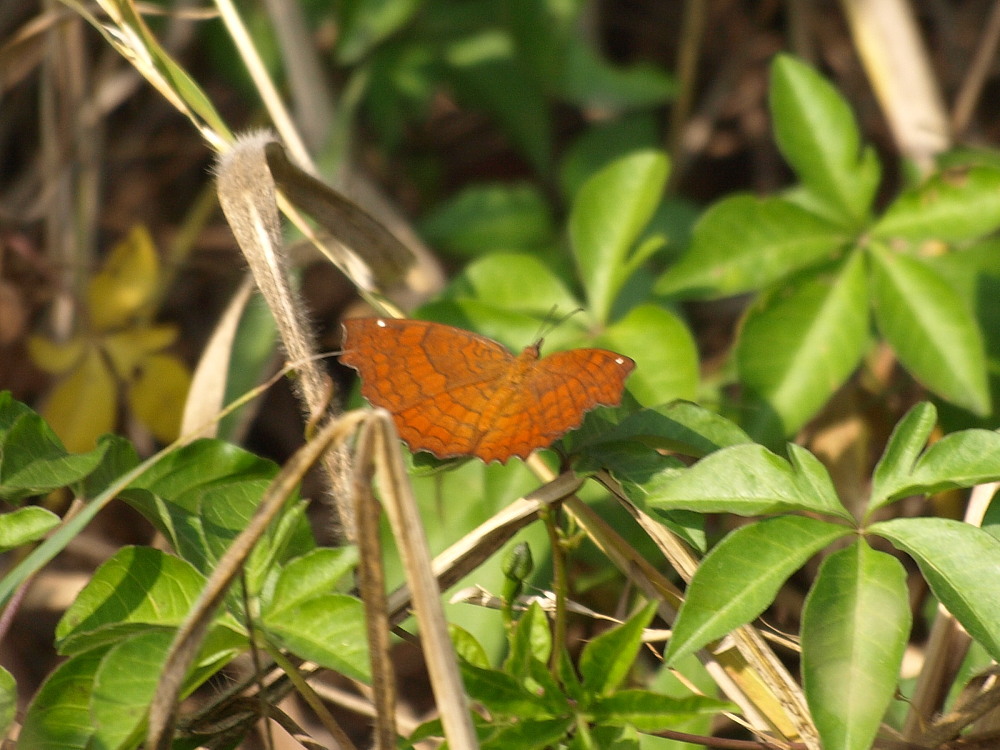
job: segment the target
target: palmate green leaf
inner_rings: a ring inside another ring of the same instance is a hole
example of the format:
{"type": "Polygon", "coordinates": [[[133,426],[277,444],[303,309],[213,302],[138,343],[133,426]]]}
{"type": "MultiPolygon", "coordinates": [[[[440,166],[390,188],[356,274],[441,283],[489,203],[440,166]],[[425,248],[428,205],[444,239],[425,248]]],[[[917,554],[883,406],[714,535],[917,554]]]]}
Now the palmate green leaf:
{"type": "Polygon", "coordinates": [[[713,715],[728,710],[736,710],[735,706],[727,702],[701,696],[691,696],[680,698],[644,690],[630,689],[618,691],[608,696],[600,698],[587,707],[595,725],[633,726],[641,731],[651,732],[675,727],[679,722],[688,721],[699,716],[713,715]]]}
{"type": "Polygon", "coordinates": [[[992,430],[970,429],[947,435],[929,447],[917,462],[911,476],[912,481],[926,488],[923,492],[930,493],[952,488],[969,487],[978,484],[1000,480],[1000,434],[992,430]]]}
{"type": "Polygon", "coordinates": [[[777,142],[783,154],[807,188],[829,207],[829,214],[839,218],[848,225],[859,226],[868,216],[880,176],[880,165],[872,147],[862,147],[857,126],[848,105],[834,87],[811,68],[789,55],[777,55],[771,73],[770,104],[777,142]]]}
{"type": "Polygon", "coordinates": [[[115,642],[125,634],[153,628],[179,626],[187,615],[205,583],[205,578],[185,561],[149,547],[125,547],[100,566],[57,625],[56,636],[61,654],[75,654],[107,642],[115,642]]]}
{"type": "Polygon", "coordinates": [[[852,236],[840,226],[787,200],[776,198],[760,199],[751,195],[735,195],[721,200],[706,210],[694,228],[690,247],[677,263],[660,278],[655,288],[659,294],[707,297],[723,297],[759,289],[796,271],[831,257],[849,243],[852,236]]]}
{"type": "Polygon", "coordinates": [[[4,552],[30,542],[39,540],[49,531],[59,525],[60,517],[43,508],[35,506],[28,506],[11,512],[0,515],[0,552],[4,552]]]}
{"type": "Polygon", "coordinates": [[[872,291],[877,326],[901,361],[916,379],[944,398],[981,416],[990,410],[990,402],[982,337],[976,322],[965,303],[950,286],[916,258],[892,252],[874,242],[870,247],[872,291]]]}
{"type": "Polygon", "coordinates": [[[937,518],[899,518],[870,525],[867,531],[885,538],[911,556],[917,563],[935,596],[979,643],[996,659],[1000,656],[1000,597],[997,583],[1000,579],[1000,541],[982,529],[956,520],[937,518]]]}
{"type": "Polygon", "coordinates": [[[948,489],[970,487],[974,485],[1000,480],[1000,434],[992,430],[970,429],[947,435],[929,447],[912,466],[911,472],[895,477],[895,483],[888,488],[890,492],[880,504],[914,494],[931,494],[948,489]]]}
{"type": "Polygon", "coordinates": [[[616,161],[593,176],[582,187],[574,200],[569,221],[569,230],[572,249],[587,298],[589,314],[600,324],[607,323],[616,297],[630,274],[629,253],[653,215],[661,199],[669,168],[666,157],[658,151],[638,151],[616,161]]]}
{"type": "Polygon", "coordinates": [[[18,746],[30,750],[82,750],[92,747],[90,743],[94,733],[93,723],[90,713],[90,699],[94,684],[94,677],[107,647],[93,649],[67,659],[51,673],[36,693],[25,715],[18,741],[18,746]]]}
{"type": "Polygon", "coordinates": [[[922,402],[910,409],[893,430],[882,456],[876,466],[873,475],[871,495],[866,515],[890,501],[907,484],[915,463],[926,443],[936,422],[937,412],[932,403],[922,402]]]}
{"type": "Polygon", "coordinates": [[[761,614],[773,601],[782,584],[812,556],[835,540],[850,533],[844,526],[806,517],[783,516],[759,521],[732,531],[707,554],[692,579],[678,615],[664,660],[671,663],[748,623],[761,614]]]}
{"type": "Polygon", "coordinates": [[[747,444],[725,448],[709,455],[688,469],[654,476],[645,485],[648,507],[670,510],[675,509],[693,510],[701,513],[716,512],[729,512],[741,515],[757,515],[794,511],[811,511],[852,521],[850,513],[837,499],[829,477],[823,469],[810,465],[807,473],[800,472],[783,459],[758,444],[747,444]],[[817,483],[821,483],[826,486],[819,492],[817,483]]]}
{"type": "Polygon", "coordinates": [[[850,547],[834,553],[824,561],[804,605],[802,624],[802,670],[805,693],[825,750],[869,750],[897,686],[901,661],[906,646],[911,621],[905,570],[894,557],[872,549],[861,539],[850,547]]]}
{"type": "Polygon", "coordinates": [[[905,239],[915,241],[930,239],[953,241],[972,239],[994,231],[1000,224],[1000,168],[986,166],[976,166],[963,171],[951,170],[933,175],[920,185],[901,194],[887,209],[871,230],[871,236],[882,240],[905,239]]]}
{"type": "Polygon", "coordinates": [[[580,656],[579,669],[584,689],[590,696],[606,696],[616,689],[623,681],[632,667],[642,643],[643,632],[652,620],[657,610],[657,602],[650,602],[625,622],[601,634],[586,644],[580,656]]]}
{"type": "MultiPolygon", "coordinates": [[[[775,413],[780,420],[780,435],[794,434],[827,400],[857,366],[868,342],[869,318],[866,276],[863,257],[855,252],[835,275],[828,277],[811,277],[798,284],[787,285],[761,298],[747,314],[736,349],[736,358],[741,380],[756,396],[767,402],[769,408],[750,413],[775,413]]],[[[754,435],[768,434],[752,421],[747,428],[754,435]]]]}

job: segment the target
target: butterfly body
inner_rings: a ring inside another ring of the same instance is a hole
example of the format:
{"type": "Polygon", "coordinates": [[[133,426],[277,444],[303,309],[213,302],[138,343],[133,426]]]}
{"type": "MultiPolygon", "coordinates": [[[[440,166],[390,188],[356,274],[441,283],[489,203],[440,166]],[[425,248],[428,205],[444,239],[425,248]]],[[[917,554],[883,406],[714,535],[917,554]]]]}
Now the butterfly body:
{"type": "Polygon", "coordinates": [[[346,319],[342,362],[360,372],[362,394],[373,404],[389,410],[401,437],[414,451],[425,450],[440,458],[473,455],[488,463],[494,459],[504,463],[512,456],[524,458],[536,449],[546,447],[582,422],[584,413],[598,405],[620,404],[625,379],[635,366],[631,359],[604,349],[577,349],[540,357],[540,342],[527,347],[516,357],[499,343],[469,331],[426,321],[379,318],[346,319]]]}

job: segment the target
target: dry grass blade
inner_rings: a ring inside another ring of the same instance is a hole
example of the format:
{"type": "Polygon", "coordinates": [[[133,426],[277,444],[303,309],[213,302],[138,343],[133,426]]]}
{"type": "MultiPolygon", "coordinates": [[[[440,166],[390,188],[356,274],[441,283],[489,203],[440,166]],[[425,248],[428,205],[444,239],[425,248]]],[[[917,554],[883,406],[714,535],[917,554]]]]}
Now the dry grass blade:
{"type": "Polygon", "coordinates": [[[902,154],[926,169],[932,168],[934,157],[949,147],[950,140],[947,117],[941,95],[911,7],[903,0],[841,0],[858,52],[902,154]]]}
{"type": "Polygon", "coordinates": [[[373,455],[380,492],[413,597],[414,610],[420,627],[422,644],[428,672],[449,746],[461,750],[478,748],[478,741],[470,718],[468,702],[449,635],[438,586],[431,564],[431,558],[422,522],[400,451],[398,437],[390,414],[381,408],[372,411],[374,425],[373,455]]]}
{"type": "Polygon", "coordinates": [[[390,625],[387,610],[385,591],[385,579],[379,529],[379,506],[370,486],[374,471],[373,456],[374,431],[378,421],[368,421],[361,429],[355,448],[352,484],[356,537],[359,553],[357,579],[365,611],[365,622],[372,675],[375,712],[375,747],[388,750],[396,745],[396,695],[394,674],[390,654],[390,625]]]}
{"type": "Polygon", "coordinates": [[[254,287],[248,276],[230,300],[221,318],[216,325],[196,367],[185,406],[181,432],[188,441],[204,437],[216,437],[218,423],[211,418],[221,410],[225,396],[228,366],[231,359],[232,347],[239,323],[254,287]]]}
{"type": "MultiPolygon", "coordinates": [[[[541,508],[559,501],[578,490],[583,480],[568,472],[560,475],[537,490],[515,501],[450,546],[433,560],[432,570],[440,588],[445,589],[479,566],[482,562],[496,552],[521,529],[536,519],[541,508]]],[[[388,599],[391,621],[396,624],[406,617],[411,600],[411,594],[408,586],[403,586],[390,594],[388,599]]]]}
{"type": "MultiPolygon", "coordinates": [[[[370,270],[374,288],[385,288],[398,281],[415,260],[411,251],[377,220],[341,194],[290,161],[280,143],[270,142],[264,147],[267,163],[277,185],[285,197],[312,217],[342,245],[343,252],[362,256],[364,265],[370,270]]],[[[346,262],[343,257],[326,255],[339,265],[346,262]]],[[[326,243],[321,241],[320,248],[326,248],[326,243]]],[[[358,278],[360,274],[354,273],[351,278],[358,278]]]]}

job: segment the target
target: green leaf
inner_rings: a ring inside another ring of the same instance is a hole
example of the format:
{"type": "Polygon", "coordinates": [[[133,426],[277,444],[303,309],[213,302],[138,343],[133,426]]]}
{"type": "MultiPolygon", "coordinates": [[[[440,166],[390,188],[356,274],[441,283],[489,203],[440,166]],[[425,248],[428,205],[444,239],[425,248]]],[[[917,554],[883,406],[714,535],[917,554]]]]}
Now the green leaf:
{"type": "Polygon", "coordinates": [[[530,673],[530,662],[535,661],[545,664],[550,656],[552,645],[551,633],[548,618],[537,602],[533,602],[516,623],[510,645],[510,651],[504,664],[504,671],[521,680],[530,673]]]}
{"type": "Polygon", "coordinates": [[[901,518],[872,524],[867,532],[882,536],[907,553],[915,560],[934,594],[976,640],[996,659],[1000,656],[1000,598],[997,594],[997,581],[1000,570],[1000,541],[981,528],[950,519],[930,518],[901,518]]]}
{"type": "Polygon", "coordinates": [[[851,240],[850,234],[836,224],[789,201],[778,198],[760,199],[750,195],[735,195],[718,201],[704,213],[694,228],[690,248],[656,284],[658,294],[709,297],[723,297],[759,289],[796,271],[831,257],[851,240]]]}
{"type": "MultiPolygon", "coordinates": [[[[607,438],[625,441],[638,440],[647,445],[694,457],[702,457],[722,448],[753,442],[751,438],[733,422],[697,404],[685,401],[676,401],[653,407],[642,409],[629,415],[607,433],[607,438]]],[[[660,466],[664,466],[661,455],[660,466]]]]}
{"type": "Polygon", "coordinates": [[[556,674],[565,691],[567,697],[571,700],[578,703],[588,699],[568,651],[564,648],[558,655],[558,660],[556,666],[556,674]]]}
{"type": "MultiPolygon", "coordinates": [[[[281,570],[272,593],[263,606],[277,609],[293,607],[309,599],[325,595],[344,587],[346,577],[357,567],[358,553],[356,546],[335,548],[317,548],[287,563],[281,570]]],[[[348,581],[348,589],[354,582],[348,581]]]]}
{"type": "Polygon", "coordinates": [[[703,696],[674,697],[645,690],[630,689],[618,691],[609,696],[599,698],[588,707],[596,725],[632,726],[641,731],[652,732],[673,728],[680,722],[687,721],[700,716],[714,715],[727,710],[734,710],[732,704],[703,696]]]}
{"type": "MultiPolygon", "coordinates": [[[[214,440],[199,440],[164,457],[129,486],[122,496],[165,535],[179,555],[207,575],[249,521],[277,470],[275,465],[235,446],[214,440]]],[[[283,521],[271,526],[244,567],[251,591],[259,591],[261,578],[269,574],[277,541],[293,536],[296,543],[280,550],[288,558],[315,546],[300,506],[295,506],[292,498],[287,516],[295,527],[288,530],[283,521]]]]}
{"type": "Polygon", "coordinates": [[[631,356],[636,362],[636,368],[626,383],[629,390],[640,403],[659,403],[675,399],[695,400],[699,378],[697,347],[687,326],[674,314],[658,305],[643,304],[633,308],[620,320],[606,328],[592,344],[631,356]]]}
{"type": "Polygon", "coordinates": [[[850,547],[832,554],[823,563],[804,605],[802,621],[802,670],[805,693],[825,750],[866,750],[870,748],[898,683],[900,666],[908,638],[911,620],[905,569],[894,557],[872,549],[861,539],[850,547]]]}
{"type": "Polygon", "coordinates": [[[576,707],[551,671],[548,663],[534,659],[526,661],[527,672],[522,682],[537,698],[551,716],[568,716],[575,713],[576,707]]]}
{"type": "Polygon", "coordinates": [[[26,713],[18,741],[19,747],[31,750],[84,750],[91,747],[90,741],[94,735],[93,721],[90,715],[90,699],[94,684],[94,677],[105,653],[105,649],[94,649],[72,657],[61,664],[48,677],[36,693],[26,713]]]}
{"type": "Polygon", "coordinates": [[[854,519],[849,513],[845,513],[829,473],[824,465],[816,456],[806,449],[791,442],[787,447],[789,454],[789,461],[795,473],[795,477],[801,492],[815,498],[819,498],[823,507],[837,510],[835,514],[854,523],[854,519]]]}
{"type": "MultiPolygon", "coordinates": [[[[857,366],[868,342],[869,318],[866,278],[863,257],[854,253],[835,276],[827,277],[811,277],[798,284],[791,283],[761,298],[748,313],[743,325],[735,355],[742,382],[769,406],[763,413],[775,413],[780,420],[782,436],[792,435],[822,406],[857,366]]],[[[752,422],[748,429],[753,434],[760,434],[752,422]]]]}
{"type": "Polygon", "coordinates": [[[899,492],[906,485],[918,457],[925,445],[936,422],[937,412],[932,403],[922,402],[910,409],[893,430],[882,456],[876,466],[873,475],[871,495],[866,515],[899,496],[899,492]]]}
{"type": "Polygon", "coordinates": [[[445,53],[452,83],[458,99],[472,109],[480,109],[492,115],[515,143],[531,161],[539,172],[547,174],[551,167],[552,149],[551,120],[549,103],[531,74],[515,54],[510,37],[502,31],[491,29],[463,38],[450,44],[445,53]]]}
{"type": "Polygon", "coordinates": [[[470,698],[483,704],[495,718],[499,716],[524,719],[545,719],[552,718],[547,709],[532,692],[523,687],[514,677],[497,670],[480,668],[465,662],[459,662],[463,681],[470,698]]]}
{"type": "Polygon", "coordinates": [[[930,494],[947,489],[966,487],[1000,480],[1000,434],[991,430],[971,429],[947,435],[929,447],[916,463],[906,485],[896,491],[895,495],[923,493],[930,494]]]}
{"type": "Polygon", "coordinates": [[[480,747],[484,750],[542,750],[558,746],[560,740],[565,738],[574,721],[573,717],[561,717],[553,719],[529,719],[499,726],[490,726],[494,730],[481,740],[480,747]]]}
{"type": "Polygon", "coordinates": [[[579,668],[583,686],[590,696],[606,696],[616,689],[624,680],[633,666],[635,659],[642,644],[643,633],[657,611],[657,602],[650,602],[625,622],[602,633],[585,645],[579,660],[579,668]]]}
{"type": "Polygon", "coordinates": [[[99,447],[107,447],[101,462],[95,470],[86,476],[82,483],[81,494],[87,498],[95,498],[102,493],[110,486],[120,481],[122,477],[137,467],[140,461],[136,448],[127,440],[117,435],[105,435],[100,440],[99,447]],[[107,446],[102,445],[106,440],[107,446]]]}
{"type": "Polygon", "coordinates": [[[39,415],[24,405],[14,400],[9,391],[2,391],[0,395],[0,498],[12,503],[31,496],[44,494],[54,489],[78,483],[99,467],[105,455],[120,440],[104,436],[95,448],[87,453],[71,454],[66,451],[62,442],[39,415]]]}
{"type": "Polygon", "coordinates": [[[487,669],[490,665],[489,658],[484,648],[472,634],[463,628],[453,623],[448,623],[449,634],[455,649],[455,653],[462,659],[477,667],[487,669]]]}
{"type": "Polygon", "coordinates": [[[95,744],[99,747],[123,747],[130,740],[129,747],[141,740],[150,703],[155,693],[174,634],[174,631],[151,631],[128,637],[115,644],[105,655],[95,673],[90,713],[95,729],[95,744]]]}
{"type": "MultiPolygon", "coordinates": [[[[358,599],[346,595],[325,593],[305,598],[294,597],[275,601],[261,613],[260,628],[280,646],[289,650],[300,657],[364,682],[370,682],[371,678],[366,636],[363,606],[358,599]]],[[[284,588],[295,588],[293,583],[284,588]]]]}
{"type": "Polygon", "coordinates": [[[837,539],[851,533],[844,526],[806,517],[783,516],[759,521],[732,531],[708,553],[693,576],[676,620],[664,661],[669,664],[748,623],[761,614],[773,601],[782,584],[812,556],[837,539]]]}
{"type": "Polygon", "coordinates": [[[336,54],[338,62],[346,66],[358,63],[363,58],[372,54],[376,46],[402,27],[409,21],[422,4],[419,0],[397,0],[393,2],[385,2],[381,0],[351,0],[340,5],[337,19],[338,27],[336,54]]]}
{"type": "Polygon", "coordinates": [[[874,242],[870,247],[872,266],[872,286],[876,323],[902,362],[916,379],[944,398],[979,415],[988,413],[990,406],[983,341],[978,326],[965,303],[952,288],[923,263],[909,256],[891,252],[874,242]]]}
{"type": "Polygon", "coordinates": [[[99,645],[116,642],[125,635],[155,627],[179,626],[187,615],[205,583],[205,578],[185,561],[149,547],[125,547],[100,566],[57,625],[56,636],[61,654],[72,654],[91,649],[99,645]]]}
{"type": "Polygon", "coordinates": [[[568,204],[586,180],[615,160],[637,149],[650,150],[655,149],[659,143],[660,131],[658,120],[650,113],[633,113],[617,119],[592,123],[576,140],[571,143],[562,156],[559,173],[560,192],[568,204]]]}
{"type": "Polygon", "coordinates": [[[538,188],[529,184],[476,184],[466,188],[437,207],[421,221],[421,232],[432,246],[454,254],[471,257],[485,255],[491,252],[543,249],[553,246],[557,239],[550,206],[538,188]]]}
{"type": "MultiPolygon", "coordinates": [[[[966,300],[976,319],[984,340],[990,376],[991,393],[994,401],[1000,401],[1000,378],[996,377],[1000,369],[1000,239],[992,235],[991,238],[976,240],[958,251],[929,256],[921,256],[921,260],[935,273],[951,285],[962,299],[966,300]]],[[[992,421],[988,424],[970,424],[967,415],[961,415],[959,426],[993,426],[992,421]]]]}
{"type": "Polygon", "coordinates": [[[60,517],[43,508],[35,506],[28,506],[0,516],[0,552],[7,551],[42,538],[50,530],[60,524],[60,517]]]}
{"type": "Polygon", "coordinates": [[[575,198],[569,221],[571,245],[588,301],[589,312],[596,321],[602,324],[608,322],[613,303],[630,273],[628,262],[629,252],[650,220],[661,199],[668,172],[668,162],[662,153],[654,151],[638,151],[613,163],[596,174],[585,183],[575,198]]]}
{"type": "Polygon", "coordinates": [[[880,167],[874,150],[869,147],[862,148],[858,129],[849,107],[834,87],[810,67],[788,55],[777,55],[771,73],[770,104],[777,142],[782,153],[808,189],[829,207],[831,215],[842,219],[845,224],[858,226],[868,215],[880,177],[880,167]]]}
{"type": "Polygon", "coordinates": [[[914,241],[926,240],[959,241],[975,238],[994,231],[1000,226],[1000,168],[980,166],[962,170],[951,170],[935,174],[918,186],[903,193],[889,206],[882,217],[871,229],[872,236],[882,240],[904,239],[914,241]]]}
{"type": "Polygon", "coordinates": [[[15,720],[18,702],[17,697],[17,687],[13,675],[4,668],[0,666],[0,732],[6,737],[11,726],[15,720]]]}
{"type": "MultiPolygon", "coordinates": [[[[539,333],[538,320],[547,320],[555,308],[557,313],[566,314],[579,307],[579,300],[571,293],[562,279],[537,257],[523,253],[493,253],[469,264],[451,283],[445,293],[446,298],[454,300],[472,299],[484,304],[488,310],[493,310],[498,320],[509,318],[511,313],[524,313],[528,318],[518,341],[501,340],[519,348],[533,342],[539,333]]],[[[500,331],[481,325],[484,321],[469,319],[476,329],[492,337],[500,331]]],[[[568,328],[571,332],[576,322],[571,316],[561,328],[568,328]]],[[[506,326],[506,333],[515,333],[506,326]]],[[[552,334],[561,333],[558,328],[552,334]]]]}
{"type": "Polygon", "coordinates": [[[597,55],[589,43],[577,36],[567,39],[565,74],[562,88],[558,93],[566,100],[588,108],[615,111],[626,109],[647,108],[664,103],[674,94],[676,87],[674,79],[658,68],[647,64],[636,64],[625,67],[613,65],[597,55]]]}
{"type": "MultiPolygon", "coordinates": [[[[817,512],[851,521],[852,517],[830,490],[816,492],[816,475],[805,476],[798,472],[786,461],[756,443],[725,448],[709,455],[688,469],[656,477],[647,483],[648,505],[653,508],[694,510],[701,513],[714,512],[729,512],[741,515],[758,515],[798,510],[817,512]]],[[[828,475],[823,481],[830,484],[828,475]]]]}

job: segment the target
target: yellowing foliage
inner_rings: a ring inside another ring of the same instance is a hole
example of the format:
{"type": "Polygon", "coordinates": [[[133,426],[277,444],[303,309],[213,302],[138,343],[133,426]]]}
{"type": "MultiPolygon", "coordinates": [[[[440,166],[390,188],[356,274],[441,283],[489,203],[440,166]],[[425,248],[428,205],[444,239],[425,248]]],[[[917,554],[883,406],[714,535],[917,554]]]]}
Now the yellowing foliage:
{"type": "Polygon", "coordinates": [[[40,410],[71,452],[91,450],[99,436],[116,428],[120,402],[163,443],[176,439],[191,375],[181,359],[162,351],[176,340],[177,328],[171,325],[152,325],[151,318],[162,278],[158,257],[147,229],[138,226],[109,253],[104,265],[88,283],[86,329],[63,344],[38,335],[28,341],[29,355],[39,368],[61,377],[40,410]]]}

